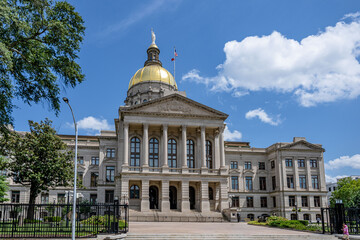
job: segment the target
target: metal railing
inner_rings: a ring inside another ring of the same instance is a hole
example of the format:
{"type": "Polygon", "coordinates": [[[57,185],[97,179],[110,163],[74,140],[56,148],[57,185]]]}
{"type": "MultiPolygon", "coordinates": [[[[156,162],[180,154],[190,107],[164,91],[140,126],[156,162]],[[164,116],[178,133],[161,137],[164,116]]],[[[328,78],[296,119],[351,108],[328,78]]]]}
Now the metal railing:
{"type": "MultiPolygon", "coordinates": [[[[72,204],[36,204],[32,205],[15,203],[17,204],[0,204],[0,239],[9,238],[64,238],[71,237],[72,223],[71,219],[72,215],[72,204]]],[[[108,204],[76,204],[76,222],[75,226],[77,238],[86,237],[95,237],[99,234],[104,233],[126,233],[128,230],[128,205],[115,202],[108,204]]]]}
{"type": "Polygon", "coordinates": [[[349,234],[352,235],[356,235],[360,234],[360,208],[344,208],[342,204],[340,204],[334,208],[321,208],[321,214],[322,224],[323,234],[328,233],[332,234],[337,233],[342,233],[342,224],[344,223],[348,226],[349,234]]]}

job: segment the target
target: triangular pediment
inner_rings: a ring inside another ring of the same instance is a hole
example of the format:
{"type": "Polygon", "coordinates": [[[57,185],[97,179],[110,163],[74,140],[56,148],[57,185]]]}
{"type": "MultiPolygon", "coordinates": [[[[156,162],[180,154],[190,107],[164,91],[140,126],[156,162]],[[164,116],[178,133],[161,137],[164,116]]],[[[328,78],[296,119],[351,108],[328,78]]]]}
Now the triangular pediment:
{"type": "Polygon", "coordinates": [[[323,148],[319,146],[308,142],[304,140],[300,140],[300,141],[295,142],[282,147],[282,149],[306,150],[324,150],[323,148]]]}
{"type": "Polygon", "coordinates": [[[227,119],[228,115],[224,113],[214,109],[183,96],[179,94],[173,94],[131,107],[121,107],[119,111],[129,113],[140,114],[171,115],[194,116],[205,117],[227,119]]]}

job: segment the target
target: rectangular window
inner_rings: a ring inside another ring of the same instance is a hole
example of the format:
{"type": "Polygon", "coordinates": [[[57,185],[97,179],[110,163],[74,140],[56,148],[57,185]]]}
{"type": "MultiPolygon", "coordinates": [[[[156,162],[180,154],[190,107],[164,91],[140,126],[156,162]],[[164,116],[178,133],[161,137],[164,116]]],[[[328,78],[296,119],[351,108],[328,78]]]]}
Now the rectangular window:
{"type": "Polygon", "coordinates": [[[293,164],[292,159],[285,159],[285,166],[288,167],[293,167],[293,164]]]}
{"type": "Polygon", "coordinates": [[[239,197],[233,197],[231,198],[232,202],[232,207],[237,207],[238,209],[239,205],[239,197]]]}
{"type": "Polygon", "coordinates": [[[252,177],[245,177],[246,185],[246,190],[253,190],[253,186],[252,177]]]}
{"type": "Polygon", "coordinates": [[[287,187],[290,188],[294,188],[294,179],[293,175],[287,175],[287,187]]]}
{"type": "Polygon", "coordinates": [[[42,193],[41,196],[41,204],[48,204],[49,202],[49,194],[47,193],[42,193]]]}
{"type": "Polygon", "coordinates": [[[259,177],[260,190],[266,190],[266,177],[259,177]]]}
{"type": "Polygon", "coordinates": [[[99,157],[97,157],[93,156],[92,158],[91,156],[91,165],[99,165],[99,157]]]}
{"type": "Polygon", "coordinates": [[[313,189],[319,189],[319,187],[318,176],[316,175],[312,176],[311,175],[312,181],[312,185],[313,189]]]}
{"type": "Polygon", "coordinates": [[[273,207],[276,208],[276,197],[274,197],[276,196],[272,197],[273,203],[273,207]]]}
{"type": "Polygon", "coordinates": [[[314,207],[320,207],[320,197],[318,196],[314,196],[314,207]]]}
{"type": "Polygon", "coordinates": [[[272,190],[275,190],[276,188],[276,177],[274,176],[272,176],[272,190]]]}
{"type": "Polygon", "coordinates": [[[97,186],[98,178],[99,175],[98,172],[91,172],[91,180],[90,185],[91,187],[95,187],[97,186]]]}
{"type": "Polygon", "coordinates": [[[97,202],[97,194],[90,194],[90,204],[96,204],[97,202]]]}
{"type": "Polygon", "coordinates": [[[115,168],[114,166],[107,166],[106,169],[106,182],[114,182],[115,168]]]}
{"type": "Polygon", "coordinates": [[[78,164],[84,165],[84,157],[82,156],[78,156],[77,159],[78,160],[78,164]]]}
{"type": "Polygon", "coordinates": [[[274,169],[275,167],[275,161],[271,161],[271,168],[274,169]]]}
{"type": "Polygon", "coordinates": [[[267,197],[260,197],[261,206],[262,208],[266,208],[267,206],[267,197]]]}
{"type": "Polygon", "coordinates": [[[20,201],[20,191],[12,191],[11,200],[12,203],[19,203],[20,201]]]}
{"type": "Polygon", "coordinates": [[[317,168],[318,167],[317,160],[315,159],[310,159],[310,167],[313,168],[317,168]]]}
{"type": "Polygon", "coordinates": [[[300,188],[305,189],[306,189],[306,176],[304,175],[299,175],[299,180],[300,188]]]}
{"type": "Polygon", "coordinates": [[[252,167],[251,166],[251,162],[245,162],[245,169],[251,169],[252,167]]]}
{"type": "Polygon", "coordinates": [[[295,196],[289,196],[289,205],[290,207],[294,207],[295,205],[295,196]]]}
{"type": "Polygon", "coordinates": [[[265,170],[265,162],[259,162],[259,170],[265,170]]]}
{"type": "Polygon", "coordinates": [[[238,169],[238,162],[236,161],[231,161],[231,169],[238,169]]]}
{"type": "Polygon", "coordinates": [[[238,183],[238,177],[237,176],[233,176],[231,177],[232,183],[232,190],[238,190],[239,189],[238,186],[239,188],[238,183]]]}
{"type": "Polygon", "coordinates": [[[106,153],[106,157],[109,158],[115,158],[115,148],[107,148],[106,153]]]}
{"type": "Polygon", "coordinates": [[[305,159],[298,159],[298,167],[300,168],[304,168],[305,166],[305,159]]]}
{"type": "Polygon", "coordinates": [[[66,200],[65,195],[66,194],[60,193],[58,194],[57,195],[57,200],[59,204],[65,204],[65,200],[66,200]]]}
{"type": "Polygon", "coordinates": [[[308,197],[306,196],[301,196],[302,206],[303,207],[308,207],[308,197]]]}
{"type": "Polygon", "coordinates": [[[114,191],[112,190],[106,190],[105,193],[105,203],[113,203],[114,201],[114,191]]]}
{"type": "Polygon", "coordinates": [[[79,184],[82,184],[83,182],[83,174],[85,173],[81,172],[78,172],[78,176],[77,174],[78,178],[79,179],[77,179],[79,184]]]}
{"type": "Polygon", "coordinates": [[[253,206],[253,197],[246,197],[246,201],[247,207],[252,208],[253,206]]]}

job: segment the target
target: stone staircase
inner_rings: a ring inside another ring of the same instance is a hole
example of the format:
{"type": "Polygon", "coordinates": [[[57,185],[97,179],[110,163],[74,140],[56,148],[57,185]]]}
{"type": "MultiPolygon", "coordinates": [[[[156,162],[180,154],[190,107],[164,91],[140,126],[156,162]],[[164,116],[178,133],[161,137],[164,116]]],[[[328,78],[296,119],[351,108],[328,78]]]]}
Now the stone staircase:
{"type": "Polygon", "coordinates": [[[244,236],[240,234],[144,234],[128,233],[125,239],[128,240],[204,240],[202,239],[211,240],[253,240],[257,239],[264,240],[338,240],[338,238],[332,235],[313,234],[305,235],[258,235],[244,236]]]}

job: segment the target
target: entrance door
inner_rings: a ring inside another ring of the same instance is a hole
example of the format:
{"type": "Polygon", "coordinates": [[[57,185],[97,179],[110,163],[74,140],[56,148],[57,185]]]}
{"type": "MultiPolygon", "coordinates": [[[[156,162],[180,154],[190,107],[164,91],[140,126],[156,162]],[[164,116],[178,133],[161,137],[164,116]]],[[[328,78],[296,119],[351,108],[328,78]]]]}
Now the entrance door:
{"type": "Polygon", "coordinates": [[[177,191],[176,187],[172,186],[170,186],[169,191],[169,197],[170,205],[170,209],[177,209],[177,191]]]}
{"type": "Polygon", "coordinates": [[[190,186],[189,189],[189,197],[190,205],[190,209],[195,209],[195,191],[194,187],[190,186]]]}
{"type": "Polygon", "coordinates": [[[150,209],[159,209],[158,206],[158,188],[155,186],[150,186],[149,191],[149,195],[150,209]]]}

